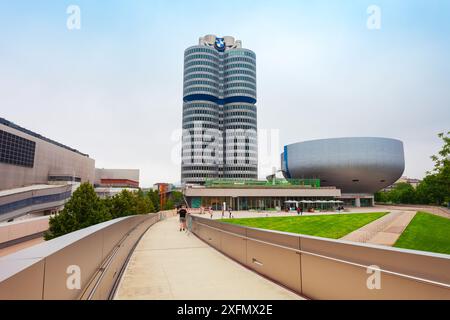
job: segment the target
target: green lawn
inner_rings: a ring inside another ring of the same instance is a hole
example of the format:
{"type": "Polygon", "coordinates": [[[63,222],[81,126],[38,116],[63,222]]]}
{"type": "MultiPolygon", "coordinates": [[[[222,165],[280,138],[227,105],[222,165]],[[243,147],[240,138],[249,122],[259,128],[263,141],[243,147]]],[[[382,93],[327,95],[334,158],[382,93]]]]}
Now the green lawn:
{"type": "Polygon", "coordinates": [[[424,212],[418,212],[394,245],[395,247],[433,252],[450,254],[450,219],[449,219],[424,212]]]}
{"type": "Polygon", "coordinates": [[[355,230],[385,215],[387,212],[379,212],[375,213],[340,214],[309,216],[270,217],[252,218],[228,219],[220,220],[224,222],[258,228],[275,230],[302,234],[328,238],[338,239],[355,230]]]}

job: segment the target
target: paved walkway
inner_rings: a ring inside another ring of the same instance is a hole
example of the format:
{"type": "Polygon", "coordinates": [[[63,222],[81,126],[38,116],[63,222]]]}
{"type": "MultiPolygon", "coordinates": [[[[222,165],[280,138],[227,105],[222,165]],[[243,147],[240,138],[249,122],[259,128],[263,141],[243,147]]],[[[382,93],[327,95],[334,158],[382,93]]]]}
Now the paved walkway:
{"type": "MultiPolygon", "coordinates": [[[[291,211],[287,212],[283,211],[232,211],[232,218],[242,218],[265,217],[270,217],[293,216],[298,216],[297,211],[291,211]]],[[[365,208],[349,208],[344,211],[339,212],[337,211],[308,212],[303,212],[302,216],[330,215],[335,214],[352,214],[363,213],[388,211],[390,210],[380,210],[380,208],[369,207],[365,208]]],[[[190,209],[191,214],[197,215],[201,217],[210,218],[210,214],[208,213],[200,214],[198,209],[190,209]]],[[[222,211],[213,211],[213,219],[222,219],[222,211]]],[[[228,219],[230,214],[226,210],[223,218],[228,219]]]]}
{"type": "Polygon", "coordinates": [[[134,252],[119,285],[115,299],[179,299],[238,300],[261,299],[303,299],[296,294],[260,276],[223,255],[200,240],[194,235],[178,231],[178,219],[174,217],[160,222],[151,227],[143,237],[134,252]]]}
{"type": "Polygon", "coordinates": [[[382,211],[385,210],[390,210],[413,211],[417,212],[418,211],[422,211],[450,219],[450,209],[442,207],[422,205],[378,205],[374,208],[377,208],[382,211]]]}
{"type": "Polygon", "coordinates": [[[411,211],[392,211],[392,212],[366,225],[361,228],[350,233],[342,238],[341,239],[343,240],[391,246],[393,246],[401,234],[412,220],[416,213],[411,211]]]}

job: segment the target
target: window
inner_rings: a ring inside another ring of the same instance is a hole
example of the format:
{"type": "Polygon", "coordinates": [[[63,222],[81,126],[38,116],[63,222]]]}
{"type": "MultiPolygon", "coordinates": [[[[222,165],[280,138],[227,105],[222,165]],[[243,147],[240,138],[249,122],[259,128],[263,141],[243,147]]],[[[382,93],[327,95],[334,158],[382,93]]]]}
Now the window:
{"type": "Polygon", "coordinates": [[[28,167],[32,168],[34,165],[35,148],[36,144],[35,142],[18,136],[2,130],[0,130],[0,162],[13,165],[28,167]]]}
{"type": "Polygon", "coordinates": [[[81,178],[80,177],[70,176],[49,176],[48,179],[48,181],[68,181],[81,182],[81,178]]]}

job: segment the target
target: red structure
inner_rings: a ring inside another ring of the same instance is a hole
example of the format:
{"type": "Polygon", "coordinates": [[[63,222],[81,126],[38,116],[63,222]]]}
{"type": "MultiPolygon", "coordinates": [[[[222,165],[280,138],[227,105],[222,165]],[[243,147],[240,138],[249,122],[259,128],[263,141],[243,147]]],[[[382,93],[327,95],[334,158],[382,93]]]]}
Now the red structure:
{"type": "Polygon", "coordinates": [[[133,180],[125,179],[101,179],[101,185],[113,187],[123,187],[138,188],[139,186],[139,182],[133,180]]]}
{"type": "Polygon", "coordinates": [[[167,201],[168,195],[171,191],[171,185],[167,183],[156,183],[155,186],[157,188],[160,200],[160,208],[163,208],[167,201]]]}

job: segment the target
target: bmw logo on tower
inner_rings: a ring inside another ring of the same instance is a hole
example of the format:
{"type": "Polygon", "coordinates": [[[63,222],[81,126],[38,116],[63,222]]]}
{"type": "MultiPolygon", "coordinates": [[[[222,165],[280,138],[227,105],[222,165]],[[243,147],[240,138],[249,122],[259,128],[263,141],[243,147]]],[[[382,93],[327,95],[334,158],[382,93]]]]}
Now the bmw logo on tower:
{"type": "Polygon", "coordinates": [[[225,49],[225,43],[224,38],[216,38],[215,43],[215,48],[220,51],[224,51],[225,49]]]}

